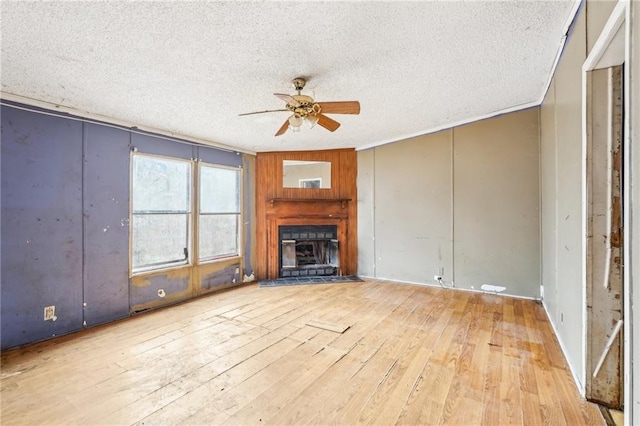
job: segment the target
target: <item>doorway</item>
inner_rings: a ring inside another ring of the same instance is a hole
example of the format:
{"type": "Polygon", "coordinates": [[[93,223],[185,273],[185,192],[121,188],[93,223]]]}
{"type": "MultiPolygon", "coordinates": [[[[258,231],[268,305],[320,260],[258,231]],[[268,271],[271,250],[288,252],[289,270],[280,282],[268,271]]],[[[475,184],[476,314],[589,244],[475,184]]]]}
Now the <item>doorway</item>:
{"type": "Polygon", "coordinates": [[[619,410],[623,408],[624,342],[622,331],[624,310],[623,269],[623,244],[624,234],[622,201],[623,197],[623,66],[603,68],[589,72],[590,101],[588,105],[588,138],[586,150],[587,194],[587,272],[586,305],[587,313],[586,366],[587,370],[586,397],[591,401],[619,410]]]}
{"type": "Polygon", "coordinates": [[[628,140],[625,136],[625,131],[628,127],[624,106],[625,82],[625,55],[626,43],[625,28],[626,4],[619,1],[583,66],[583,213],[584,235],[583,254],[585,301],[585,395],[587,399],[613,409],[622,410],[629,395],[629,383],[625,381],[624,367],[630,365],[629,348],[624,347],[631,332],[625,326],[629,311],[629,300],[624,299],[628,294],[629,279],[625,275],[624,262],[625,256],[625,224],[630,222],[624,217],[628,207],[625,196],[625,166],[629,160],[624,158],[628,140]]]}

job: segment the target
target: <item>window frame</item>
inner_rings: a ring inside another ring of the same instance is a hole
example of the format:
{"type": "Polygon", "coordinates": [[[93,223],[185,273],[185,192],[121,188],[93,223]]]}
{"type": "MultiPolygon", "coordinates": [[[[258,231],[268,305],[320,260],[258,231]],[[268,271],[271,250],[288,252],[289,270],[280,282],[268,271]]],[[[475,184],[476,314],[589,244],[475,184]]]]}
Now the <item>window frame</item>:
{"type": "Polygon", "coordinates": [[[198,264],[206,264],[240,257],[243,249],[243,237],[242,221],[243,215],[243,168],[214,163],[198,161],[195,181],[197,192],[197,198],[195,201],[195,213],[194,224],[196,229],[195,236],[196,236],[193,249],[195,254],[194,261],[198,264]],[[203,167],[209,167],[230,170],[238,173],[238,213],[209,213],[203,214],[201,211],[201,172],[203,167]],[[237,253],[210,257],[203,259],[200,254],[200,218],[202,215],[211,216],[221,216],[235,214],[236,216],[237,232],[236,239],[237,253]]]}
{"type": "Polygon", "coordinates": [[[241,165],[236,166],[207,162],[196,159],[190,159],[143,152],[132,150],[130,156],[129,183],[130,187],[129,216],[129,277],[152,274],[165,273],[172,270],[197,266],[201,264],[211,264],[237,258],[242,258],[244,229],[243,227],[244,207],[244,171],[241,165]],[[170,262],[152,265],[134,271],[133,264],[133,256],[134,238],[133,234],[134,212],[133,204],[134,184],[134,156],[162,159],[169,161],[188,163],[190,167],[190,197],[189,210],[187,214],[187,245],[188,255],[186,260],[180,263],[170,262]],[[238,182],[239,186],[238,203],[239,212],[235,213],[225,213],[221,215],[233,214],[237,216],[237,253],[230,255],[218,256],[204,259],[200,259],[200,205],[201,189],[200,184],[202,167],[212,167],[232,170],[239,173],[238,182]]]}
{"type": "Polygon", "coordinates": [[[130,276],[139,275],[164,270],[179,268],[192,265],[193,261],[193,253],[192,249],[194,236],[193,220],[194,188],[193,182],[194,166],[194,161],[182,158],[148,153],[143,153],[132,150],[130,157],[130,172],[129,177],[130,191],[129,222],[130,226],[129,239],[129,272],[130,276]],[[190,189],[189,198],[188,209],[186,213],[156,213],[160,215],[165,214],[182,214],[186,215],[187,221],[187,258],[183,261],[164,262],[153,264],[134,270],[133,262],[134,246],[134,234],[133,230],[135,213],[133,204],[134,200],[134,159],[136,156],[164,160],[172,162],[188,164],[190,175],[188,184],[190,189]]]}

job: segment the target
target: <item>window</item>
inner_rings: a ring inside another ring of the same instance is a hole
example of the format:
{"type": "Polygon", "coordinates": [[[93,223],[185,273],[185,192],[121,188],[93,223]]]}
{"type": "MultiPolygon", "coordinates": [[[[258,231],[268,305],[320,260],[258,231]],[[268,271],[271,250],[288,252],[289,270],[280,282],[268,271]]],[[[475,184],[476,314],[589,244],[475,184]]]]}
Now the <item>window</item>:
{"type": "Polygon", "coordinates": [[[132,268],[134,272],[189,263],[191,200],[191,162],[136,154],[133,158],[132,195],[132,268]]]}
{"type": "Polygon", "coordinates": [[[198,263],[226,257],[238,256],[240,252],[241,209],[241,173],[239,169],[200,163],[195,177],[192,172],[195,162],[135,153],[132,157],[132,272],[136,273],[189,264],[196,258],[198,263]],[[195,200],[199,200],[197,218],[195,212],[195,200]],[[198,192],[192,197],[192,187],[198,192]],[[197,185],[193,184],[197,177],[197,185]],[[198,234],[193,234],[197,228],[198,234]]]}
{"type": "Polygon", "coordinates": [[[240,206],[240,174],[238,170],[216,166],[200,164],[200,197],[199,228],[199,260],[204,261],[222,257],[235,256],[239,254],[240,206]]]}

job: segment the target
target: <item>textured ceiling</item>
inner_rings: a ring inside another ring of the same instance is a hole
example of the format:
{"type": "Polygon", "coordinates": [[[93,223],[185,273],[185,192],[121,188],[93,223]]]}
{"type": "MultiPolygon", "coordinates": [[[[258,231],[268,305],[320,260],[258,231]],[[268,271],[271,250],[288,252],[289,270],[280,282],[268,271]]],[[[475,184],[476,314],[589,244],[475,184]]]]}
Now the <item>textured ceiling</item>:
{"type": "Polygon", "coordinates": [[[546,88],[567,24],[576,10],[576,0],[553,1],[367,2],[61,2],[2,1],[2,93],[43,101],[130,123],[250,151],[301,150],[375,146],[507,110],[539,103],[546,88]],[[278,137],[273,136],[289,114],[281,112],[240,117],[239,113],[282,108],[284,103],[272,95],[276,92],[294,93],[289,80],[304,75],[316,101],[358,100],[361,104],[360,116],[331,115],[343,125],[333,134],[318,126],[278,137]]]}

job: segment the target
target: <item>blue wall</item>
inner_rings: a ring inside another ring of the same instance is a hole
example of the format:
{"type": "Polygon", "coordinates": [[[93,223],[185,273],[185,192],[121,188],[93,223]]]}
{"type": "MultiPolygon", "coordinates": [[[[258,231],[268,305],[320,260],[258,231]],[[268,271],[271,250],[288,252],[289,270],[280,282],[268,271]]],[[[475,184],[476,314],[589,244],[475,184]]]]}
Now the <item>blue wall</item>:
{"type": "Polygon", "coordinates": [[[84,302],[84,320],[87,327],[127,316],[129,312],[128,272],[129,264],[129,191],[130,133],[124,130],[86,123],[84,129],[83,217],[84,221],[84,274],[83,278],[84,302]]]}
{"type": "Polygon", "coordinates": [[[1,259],[2,275],[1,282],[2,298],[1,303],[2,349],[41,339],[82,329],[82,248],[83,244],[82,201],[82,123],[54,117],[39,115],[35,121],[31,114],[8,108],[2,108],[1,187],[1,259]],[[56,305],[57,321],[43,321],[44,306],[56,305]]]}
{"type": "MultiPolygon", "coordinates": [[[[200,147],[150,135],[142,135],[125,129],[1,106],[1,287],[0,298],[1,350],[46,339],[128,316],[132,307],[129,277],[129,200],[130,152],[133,147],[142,152],[185,158],[200,158],[204,161],[232,166],[242,166],[242,155],[207,147],[200,147]],[[44,306],[56,305],[56,321],[44,321],[44,306]]],[[[251,250],[250,243],[244,242],[248,254],[251,250]]],[[[225,269],[219,276],[230,276],[225,269]]]]}

